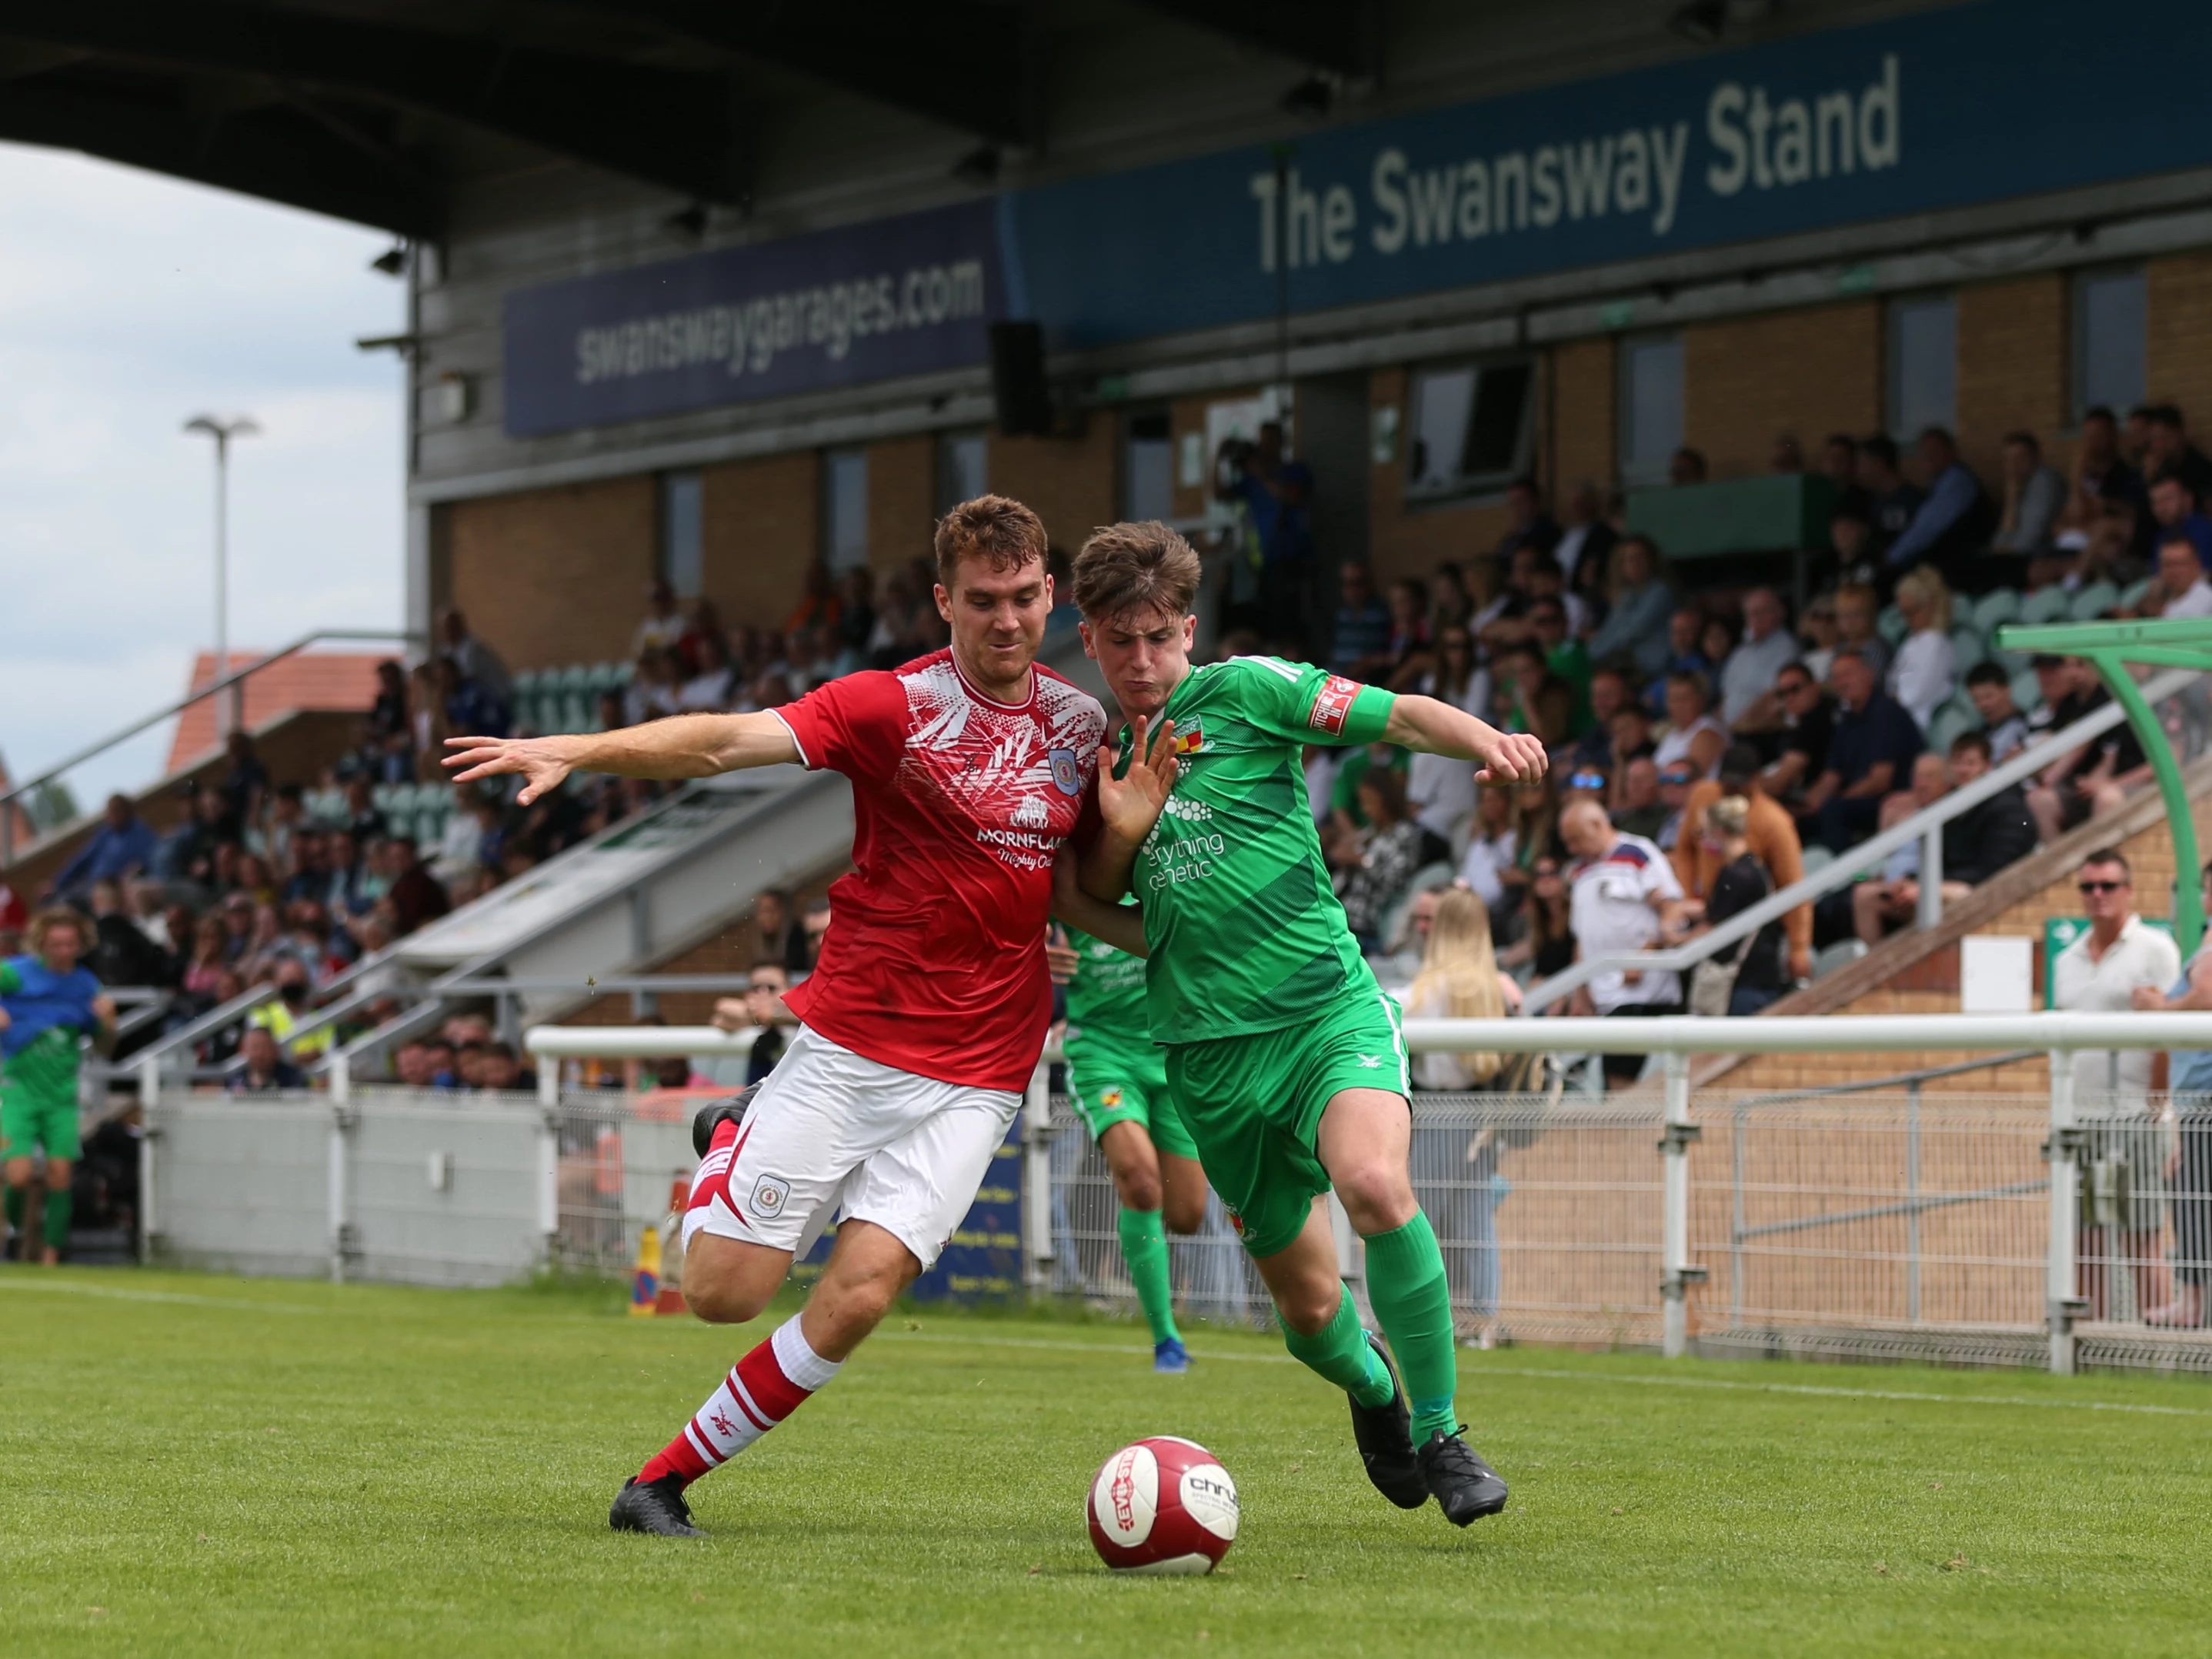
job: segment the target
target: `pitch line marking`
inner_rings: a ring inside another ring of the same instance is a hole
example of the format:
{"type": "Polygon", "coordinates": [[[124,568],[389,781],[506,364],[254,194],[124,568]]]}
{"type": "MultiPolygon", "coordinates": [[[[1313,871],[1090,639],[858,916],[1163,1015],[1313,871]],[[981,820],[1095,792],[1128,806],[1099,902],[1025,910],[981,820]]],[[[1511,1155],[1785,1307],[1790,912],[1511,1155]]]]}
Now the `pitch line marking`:
{"type": "MultiPolygon", "coordinates": [[[[2212,1416],[2212,1409],[2132,1402],[2004,1396],[1952,1395],[1931,1392],[1847,1388],[1810,1384],[1750,1382],[1714,1378],[1620,1376],[1553,1369],[1483,1364],[1471,1374],[1619,1385],[1696,1389],[1904,1402],[2003,1406],[2197,1417],[2212,1416]]],[[[885,1332],[874,1340],[879,1342],[928,1342],[1137,1357],[1149,1355],[1149,1349],[1109,1343],[1089,1343],[1030,1339],[885,1332]]],[[[1193,1351],[1198,1360],[1290,1364],[1301,1363],[1285,1354],[1252,1354],[1193,1351]]]]}
{"type": "Polygon", "coordinates": [[[7,1275],[0,1277],[0,1288],[147,1303],[176,1304],[245,1310],[321,1315],[331,1310],[310,1305],[85,1285],[80,1282],[51,1282],[7,1275]]]}

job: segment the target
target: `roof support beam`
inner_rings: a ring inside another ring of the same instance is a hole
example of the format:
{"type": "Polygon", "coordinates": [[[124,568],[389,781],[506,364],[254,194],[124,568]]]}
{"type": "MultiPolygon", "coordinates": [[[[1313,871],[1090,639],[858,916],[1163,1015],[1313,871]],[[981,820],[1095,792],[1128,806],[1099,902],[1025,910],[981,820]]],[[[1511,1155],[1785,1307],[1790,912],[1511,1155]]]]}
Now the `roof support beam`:
{"type": "Polygon", "coordinates": [[[231,3],[175,4],[175,0],[0,0],[0,36],[92,52],[149,64],[258,76],[455,119],[701,199],[732,203],[744,198],[748,183],[732,88],[720,77],[591,60],[482,40],[231,3]]]}
{"type": "Polygon", "coordinates": [[[1375,0],[1135,0],[1145,8],[1311,66],[1358,80],[1379,76],[1382,65],[1380,9],[1375,0]]]}

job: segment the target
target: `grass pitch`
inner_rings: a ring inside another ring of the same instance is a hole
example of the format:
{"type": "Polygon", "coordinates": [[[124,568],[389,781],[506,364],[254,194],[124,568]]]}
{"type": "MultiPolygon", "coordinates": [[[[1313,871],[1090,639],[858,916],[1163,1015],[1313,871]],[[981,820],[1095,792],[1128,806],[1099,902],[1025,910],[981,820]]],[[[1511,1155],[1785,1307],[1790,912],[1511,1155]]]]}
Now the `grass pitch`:
{"type": "Polygon", "coordinates": [[[1683,1363],[1526,1349],[1465,1357],[1461,1399],[1475,1443],[1513,1482],[1509,1511],[1465,1531],[1385,1505],[1360,1477],[1340,1399],[1257,1334],[1198,1332],[1194,1376],[1159,1379],[1130,1327],[930,1312],[895,1319],[802,1413],[694,1491],[706,1542],[611,1535],[604,1517],[615,1488],[680,1423],[757,1334],[624,1318],[605,1291],[455,1293],[116,1272],[6,1270],[0,1285],[0,1643],[20,1654],[743,1652],[868,1658],[917,1653],[1771,1654],[2194,1653],[2212,1644],[2212,1568],[2201,1534],[2212,1500],[2212,1387],[2184,1380],[1683,1363]],[[1149,1431],[1185,1434],[1211,1447],[1240,1482],[1243,1529],[1222,1574],[1199,1580],[1112,1578],[1096,1563],[1079,1516],[1090,1474],[1116,1444],[1149,1431]]]}

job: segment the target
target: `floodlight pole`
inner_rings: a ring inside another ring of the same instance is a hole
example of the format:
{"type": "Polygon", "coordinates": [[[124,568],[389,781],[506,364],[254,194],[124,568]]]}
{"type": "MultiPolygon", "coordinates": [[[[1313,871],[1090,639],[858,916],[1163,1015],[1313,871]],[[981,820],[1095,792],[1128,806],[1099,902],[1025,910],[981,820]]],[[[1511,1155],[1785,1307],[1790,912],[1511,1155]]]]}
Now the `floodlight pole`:
{"type": "MultiPolygon", "coordinates": [[[[186,422],[184,431],[210,435],[215,442],[216,478],[215,522],[215,681],[221,681],[228,673],[227,532],[228,452],[231,438],[257,434],[261,428],[250,416],[240,416],[226,421],[210,415],[200,415],[186,422]]],[[[232,687],[227,695],[216,698],[216,733],[219,740],[242,726],[242,684],[232,687]]]]}

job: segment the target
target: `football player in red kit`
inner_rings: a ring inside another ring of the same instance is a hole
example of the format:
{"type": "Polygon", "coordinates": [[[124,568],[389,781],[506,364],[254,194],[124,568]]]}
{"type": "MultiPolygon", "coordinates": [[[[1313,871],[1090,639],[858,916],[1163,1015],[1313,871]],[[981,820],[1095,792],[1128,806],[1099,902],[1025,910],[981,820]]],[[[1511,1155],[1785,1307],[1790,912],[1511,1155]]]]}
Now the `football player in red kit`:
{"type": "Polygon", "coordinates": [[[765,1310],[798,1255],[834,1214],[842,1216],[830,1259],[802,1310],[741,1359],[682,1431],[623,1488],[609,1518],[617,1529],[694,1536],[684,1488],[767,1432],[823,1385],[949,1240],[1006,1134],[1042,1048],[1053,1002],[1043,945],[1048,915],[1141,954],[1141,921],[1081,895],[1066,845],[1087,843],[1100,820],[1150,823],[1173,780],[1172,735],[1164,728],[1121,782],[1097,772],[1104,714],[1091,696],[1034,662],[1053,601],[1042,521],[1018,501],[987,495],[952,508],[937,528],[938,602],[953,643],[896,670],[848,675],[781,708],[749,714],[680,716],[596,735],[449,739],[457,781],[519,773],[526,805],[579,769],[679,779],[784,762],[842,772],[854,786],[854,870],[832,887],[833,919],[816,972],[785,998],[803,1024],[739,1122],[720,1122],[692,1185],[684,1224],[684,1293],[694,1311],[713,1322],[747,1322],[765,1310]]]}

